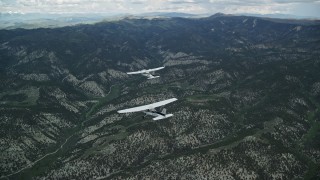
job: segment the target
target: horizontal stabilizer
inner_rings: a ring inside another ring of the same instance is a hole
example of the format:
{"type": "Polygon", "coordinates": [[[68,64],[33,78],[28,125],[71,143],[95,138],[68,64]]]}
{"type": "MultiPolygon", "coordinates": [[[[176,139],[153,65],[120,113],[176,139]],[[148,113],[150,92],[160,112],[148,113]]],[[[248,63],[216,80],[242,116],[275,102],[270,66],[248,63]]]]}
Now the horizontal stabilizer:
{"type": "Polygon", "coordinates": [[[147,78],[149,79],[153,79],[161,77],[159,76],[153,76],[151,77],[147,78]]]}
{"type": "Polygon", "coordinates": [[[157,120],[165,119],[173,116],[173,114],[167,114],[164,116],[159,116],[152,119],[156,121],[157,120]]]}

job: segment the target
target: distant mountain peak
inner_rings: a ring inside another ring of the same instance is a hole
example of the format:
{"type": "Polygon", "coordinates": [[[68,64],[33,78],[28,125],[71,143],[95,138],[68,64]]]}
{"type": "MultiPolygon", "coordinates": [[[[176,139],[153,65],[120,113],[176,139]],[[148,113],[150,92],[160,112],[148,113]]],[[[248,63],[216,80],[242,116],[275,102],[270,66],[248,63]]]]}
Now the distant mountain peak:
{"type": "Polygon", "coordinates": [[[211,16],[225,16],[226,14],[219,12],[213,15],[211,16]]]}
{"type": "Polygon", "coordinates": [[[213,18],[220,17],[233,16],[235,15],[230,14],[226,14],[222,13],[218,12],[220,13],[217,13],[213,15],[209,16],[213,18]]]}

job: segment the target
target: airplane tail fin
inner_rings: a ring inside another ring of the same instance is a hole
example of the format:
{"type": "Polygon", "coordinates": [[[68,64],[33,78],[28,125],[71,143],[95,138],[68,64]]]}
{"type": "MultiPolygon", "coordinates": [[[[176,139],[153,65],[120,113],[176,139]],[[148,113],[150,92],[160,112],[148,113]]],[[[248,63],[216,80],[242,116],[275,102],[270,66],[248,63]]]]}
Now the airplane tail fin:
{"type": "Polygon", "coordinates": [[[164,107],[161,112],[162,114],[166,114],[166,109],[164,107]]]}

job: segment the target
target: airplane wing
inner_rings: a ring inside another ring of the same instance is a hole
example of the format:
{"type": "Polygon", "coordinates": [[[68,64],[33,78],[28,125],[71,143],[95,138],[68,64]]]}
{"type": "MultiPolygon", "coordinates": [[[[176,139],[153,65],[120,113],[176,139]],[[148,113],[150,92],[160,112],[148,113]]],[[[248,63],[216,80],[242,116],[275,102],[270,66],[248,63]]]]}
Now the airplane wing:
{"type": "Polygon", "coordinates": [[[169,99],[162,101],[154,103],[147,105],[140,106],[132,108],[121,110],[118,111],[118,113],[124,113],[137,112],[146,110],[151,109],[153,109],[157,107],[163,106],[167,104],[171,103],[177,100],[177,98],[172,98],[170,99],[169,99]]]}
{"type": "Polygon", "coordinates": [[[145,70],[145,72],[151,72],[160,70],[166,67],[159,67],[157,68],[145,70]]]}
{"type": "Polygon", "coordinates": [[[140,74],[145,73],[146,70],[141,70],[139,71],[131,72],[127,72],[127,74],[140,74]]]}
{"type": "Polygon", "coordinates": [[[147,73],[159,70],[165,68],[163,67],[157,67],[159,68],[150,69],[144,70],[146,69],[143,70],[131,72],[127,72],[127,74],[138,74],[147,73]]]}

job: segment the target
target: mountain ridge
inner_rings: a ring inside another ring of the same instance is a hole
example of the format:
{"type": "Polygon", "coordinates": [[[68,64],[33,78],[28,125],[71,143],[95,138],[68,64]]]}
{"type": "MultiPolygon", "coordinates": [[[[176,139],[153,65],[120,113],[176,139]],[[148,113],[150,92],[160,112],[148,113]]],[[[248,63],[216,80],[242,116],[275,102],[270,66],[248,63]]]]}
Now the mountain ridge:
{"type": "Polygon", "coordinates": [[[134,14],[111,14],[105,13],[81,14],[49,14],[29,13],[25,14],[21,13],[0,13],[1,20],[1,24],[0,29],[14,29],[21,28],[25,29],[48,28],[55,28],[59,27],[72,26],[84,24],[93,24],[98,23],[102,21],[116,21],[127,18],[137,18],[135,19],[144,18],[148,19],[161,18],[173,18],[177,17],[186,18],[201,18],[213,16],[239,16],[256,17],[269,19],[273,19],[276,21],[282,21],[289,20],[296,24],[298,22],[303,23],[319,24],[319,19],[301,18],[295,18],[291,16],[286,16],[282,17],[267,15],[261,15],[239,14],[231,14],[217,13],[212,15],[208,14],[194,14],[171,12],[150,12],[152,13],[134,14]]]}

